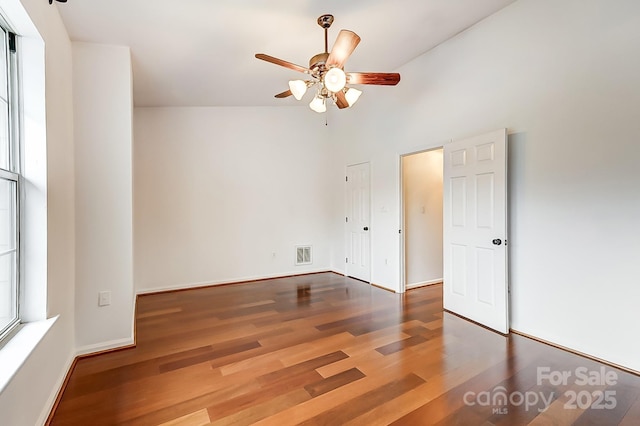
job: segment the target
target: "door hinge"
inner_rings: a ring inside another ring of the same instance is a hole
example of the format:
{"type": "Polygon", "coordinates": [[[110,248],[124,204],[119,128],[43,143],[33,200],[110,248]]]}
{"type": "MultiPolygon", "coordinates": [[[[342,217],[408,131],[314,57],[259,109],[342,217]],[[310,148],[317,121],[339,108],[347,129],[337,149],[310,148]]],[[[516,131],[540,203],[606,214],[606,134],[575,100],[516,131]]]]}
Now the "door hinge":
{"type": "Polygon", "coordinates": [[[345,263],[348,263],[348,258],[349,257],[345,258],[345,263]]]}
{"type": "Polygon", "coordinates": [[[346,182],[348,182],[348,176],[346,176],[345,179],[346,182]]]}
{"type": "Polygon", "coordinates": [[[399,234],[403,233],[402,232],[402,230],[399,230],[399,234]]]}
{"type": "Polygon", "coordinates": [[[348,222],[348,217],[345,217],[345,220],[347,224],[348,222]]]}

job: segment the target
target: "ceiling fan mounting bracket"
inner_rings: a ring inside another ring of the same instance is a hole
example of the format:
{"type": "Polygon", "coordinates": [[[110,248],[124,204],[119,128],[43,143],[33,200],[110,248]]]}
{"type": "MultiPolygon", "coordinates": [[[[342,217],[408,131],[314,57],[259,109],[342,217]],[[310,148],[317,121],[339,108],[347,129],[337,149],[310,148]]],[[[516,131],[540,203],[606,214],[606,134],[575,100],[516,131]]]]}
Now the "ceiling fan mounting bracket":
{"type": "Polygon", "coordinates": [[[324,14],[319,17],[317,21],[319,26],[325,29],[326,29],[330,28],[334,20],[334,16],[330,14],[324,14]]]}

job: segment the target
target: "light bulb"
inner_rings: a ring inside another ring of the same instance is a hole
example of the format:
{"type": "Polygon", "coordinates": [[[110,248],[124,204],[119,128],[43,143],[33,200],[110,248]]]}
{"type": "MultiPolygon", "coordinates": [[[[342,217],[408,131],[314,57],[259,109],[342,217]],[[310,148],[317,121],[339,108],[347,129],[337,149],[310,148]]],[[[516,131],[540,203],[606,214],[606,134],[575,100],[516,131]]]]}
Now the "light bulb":
{"type": "Polygon", "coordinates": [[[301,80],[291,80],[293,81],[289,81],[289,85],[291,93],[292,93],[296,100],[301,100],[302,96],[303,97],[307,90],[307,85],[305,81],[301,80]]]}
{"type": "Polygon", "coordinates": [[[326,111],[326,107],[325,100],[323,97],[319,96],[315,96],[311,102],[310,101],[309,107],[314,111],[320,113],[322,113],[326,111]]]}
{"type": "Polygon", "coordinates": [[[346,75],[342,69],[335,67],[326,72],[324,76],[324,85],[330,92],[337,93],[345,87],[346,81],[346,75]]]}
{"type": "Polygon", "coordinates": [[[353,106],[359,98],[362,93],[362,91],[353,88],[349,88],[345,93],[345,97],[349,106],[353,106]]]}

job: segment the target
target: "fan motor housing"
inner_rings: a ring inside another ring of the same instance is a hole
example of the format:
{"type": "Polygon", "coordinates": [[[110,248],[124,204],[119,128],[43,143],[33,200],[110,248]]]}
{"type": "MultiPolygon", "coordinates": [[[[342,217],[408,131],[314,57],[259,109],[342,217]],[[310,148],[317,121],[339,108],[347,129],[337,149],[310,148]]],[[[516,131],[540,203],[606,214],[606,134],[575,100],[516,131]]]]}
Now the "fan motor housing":
{"type": "Polygon", "coordinates": [[[314,55],[309,61],[309,69],[313,70],[317,69],[321,70],[325,68],[325,65],[329,54],[325,52],[314,55]]]}

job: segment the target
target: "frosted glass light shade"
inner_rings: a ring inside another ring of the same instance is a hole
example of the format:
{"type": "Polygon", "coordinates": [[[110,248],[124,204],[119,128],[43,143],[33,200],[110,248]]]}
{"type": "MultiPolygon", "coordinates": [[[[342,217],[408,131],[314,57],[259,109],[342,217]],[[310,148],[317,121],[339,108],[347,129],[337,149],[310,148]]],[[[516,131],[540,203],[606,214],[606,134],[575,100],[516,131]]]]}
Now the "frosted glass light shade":
{"type": "Polygon", "coordinates": [[[302,96],[303,97],[307,90],[307,83],[302,80],[291,80],[293,81],[289,81],[289,85],[291,93],[292,93],[296,100],[301,100],[302,96]]]}
{"type": "Polygon", "coordinates": [[[342,69],[336,67],[329,70],[324,76],[324,85],[329,92],[337,93],[345,87],[346,81],[346,75],[342,69]]]}
{"type": "Polygon", "coordinates": [[[345,93],[345,97],[349,106],[353,106],[359,98],[362,93],[362,91],[353,88],[349,88],[345,93]]]}
{"type": "Polygon", "coordinates": [[[319,113],[323,113],[326,111],[326,107],[325,100],[323,97],[319,96],[315,96],[311,102],[310,101],[309,107],[314,111],[319,113]]]}

